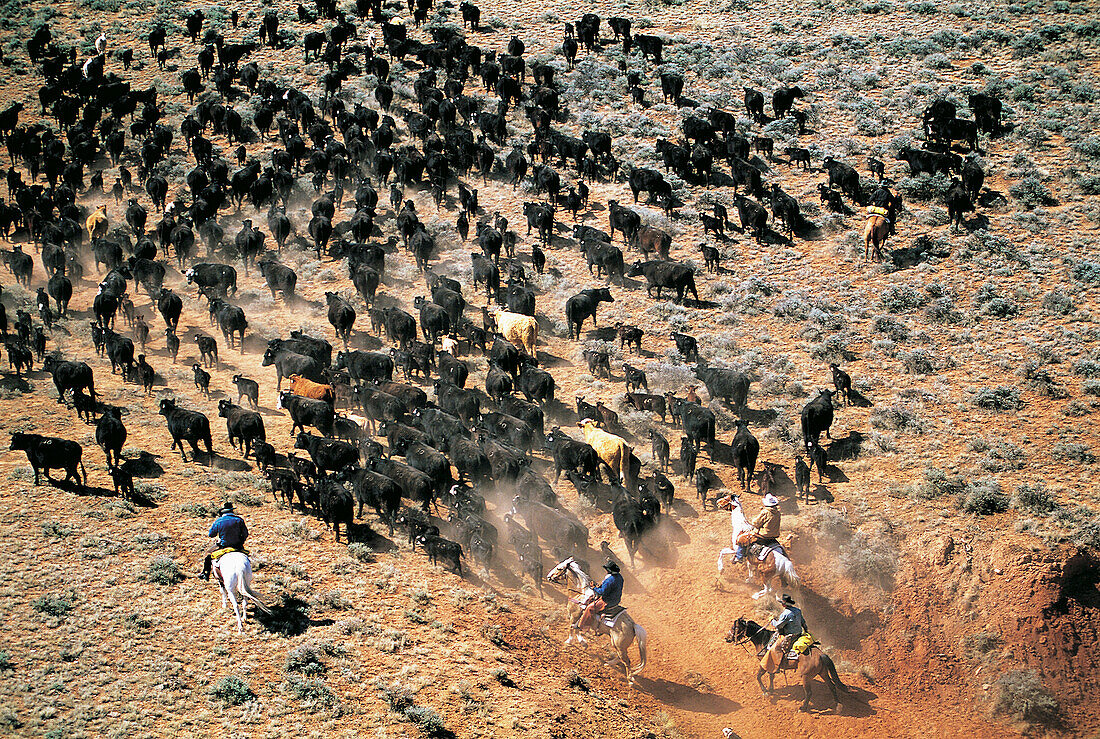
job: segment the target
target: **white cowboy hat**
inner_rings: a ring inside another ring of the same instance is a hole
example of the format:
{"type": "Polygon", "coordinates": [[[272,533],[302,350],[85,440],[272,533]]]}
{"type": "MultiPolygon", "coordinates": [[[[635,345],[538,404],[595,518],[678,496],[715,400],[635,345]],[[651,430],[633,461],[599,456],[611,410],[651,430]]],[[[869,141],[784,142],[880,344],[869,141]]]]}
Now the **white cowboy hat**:
{"type": "Polygon", "coordinates": [[[778,499],[773,495],[769,493],[763,497],[762,505],[766,507],[774,507],[779,505],[778,499]]]}

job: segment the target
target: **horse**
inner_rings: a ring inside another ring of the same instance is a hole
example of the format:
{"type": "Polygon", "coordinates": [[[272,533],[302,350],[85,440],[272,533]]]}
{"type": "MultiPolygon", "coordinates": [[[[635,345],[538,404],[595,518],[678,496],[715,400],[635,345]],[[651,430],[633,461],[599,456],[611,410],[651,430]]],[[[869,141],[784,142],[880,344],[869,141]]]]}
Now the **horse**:
{"type": "MultiPolygon", "coordinates": [[[[641,673],[645,667],[647,659],[647,633],[641,624],[634,622],[630,615],[624,611],[616,620],[613,627],[609,629],[598,615],[594,624],[598,635],[610,635],[612,646],[619,653],[616,659],[611,665],[619,664],[623,666],[628,683],[633,685],[637,674],[641,673]],[[628,649],[636,638],[641,662],[636,669],[632,670],[628,649]]],[[[587,647],[588,641],[577,624],[584,610],[584,604],[594,596],[592,580],[576,562],[574,557],[569,557],[558,564],[545,577],[550,583],[561,584],[568,579],[568,588],[581,594],[580,598],[569,598],[570,635],[564,644],[577,644],[587,647]]]]}
{"type": "MultiPolygon", "coordinates": [[[[815,642],[792,666],[789,659],[785,656],[779,667],[779,671],[794,671],[795,678],[803,683],[805,694],[800,710],[809,711],[812,692],[812,679],[820,675],[834,697],[834,709],[839,711],[842,707],[840,693],[848,694],[851,690],[840,681],[835,665],[830,657],[821,650],[820,645],[815,642]]],[[[749,642],[755,646],[758,655],[767,648],[774,632],[763,627],[753,621],[738,617],[733,623],[725,638],[726,643],[742,644],[749,642]]],[[[763,692],[768,694],[774,691],[774,673],[769,673],[770,683],[769,687],[765,688],[761,679],[766,670],[762,665],[758,667],[756,679],[763,692]]]]}
{"type": "MultiPolygon", "coordinates": [[[[745,561],[750,583],[754,579],[762,586],[762,590],[752,595],[753,599],[758,599],[767,594],[773,594],[785,587],[798,587],[799,578],[790,559],[772,547],[763,561],[751,554],[746,554],[745,561]]],[[[732,542],[736,547],[739,536],[753,530],[753,526],[745,517],[738,496],[731,495],[717,500],[717,507],[731,511],[732,542]]],[[[717,564],[718,573],[722,573],[725,567],[724,556],[736,554],[734,548],[723,548],[719,554],[717,564]]],[[[784,548],[788,550],[792,536],[787,533],[784,548]]]]}
{"type": "Polygon", "coordinates": [[[884,217],[880,215],[871,214],[865,223],[863,231],[863,237],[865,245],[865,259],[872,258],[879,260],[883,259],[882,245],[886,242],[890,229],[889,221],[884,217]]]}
{"type": "Polygon", "coordinates": [[[248,555],[238,551],[233,551],[220,556],[212,567],[222,593],[222,608],[226,607],[227,603],[231,603],[237,622],[238,632],[243,632],[243,624],[247,617],[247,606],[249,599],[261,610],[267,613],[271,613],[270,609],[261,601],[251,588],[252,570],[248,555]],[[238,594],[242,598],[238,601],[238,594]]]}

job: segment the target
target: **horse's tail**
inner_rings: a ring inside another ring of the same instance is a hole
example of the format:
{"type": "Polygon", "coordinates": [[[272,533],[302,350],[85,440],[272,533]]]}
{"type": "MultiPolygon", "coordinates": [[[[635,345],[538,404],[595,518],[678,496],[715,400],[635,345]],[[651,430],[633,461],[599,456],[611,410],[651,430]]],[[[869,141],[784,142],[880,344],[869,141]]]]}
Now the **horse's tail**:
{"type": "Polygon", "coordinates": [[[840,680],[834,663],[828,655],[821,651],[820,654],[820,659],[824,667],[823,676],[828,684],[836,699],[839,701],[838,692],[848,694],[851,690],[840,680]]]}
{"type": "Polygon", "coordinates": [[[240,577],[238,588],[239,593],[250,601],[259,609],[268,614],[272,613],[271,609],[266,605],[252,589],[251,584],[251,580],[252,572],[250,559],[245,556],[245,565],[240,577]]]}
{"type": "Polygon", "coordinates": [[[636,675],[642,672],[646,665],[647,657],[647,632],[641,624],[635,622],[634,629],[639,651],[640,661],[636,669],[632,671],[631,675],[636,675]]]}
{"type": "Polygon", "coordinates": [[[774,555],[777,574],[782,580],[787,587],[798,587],[800,580],[791,560],[777,551],[774,555]]]}

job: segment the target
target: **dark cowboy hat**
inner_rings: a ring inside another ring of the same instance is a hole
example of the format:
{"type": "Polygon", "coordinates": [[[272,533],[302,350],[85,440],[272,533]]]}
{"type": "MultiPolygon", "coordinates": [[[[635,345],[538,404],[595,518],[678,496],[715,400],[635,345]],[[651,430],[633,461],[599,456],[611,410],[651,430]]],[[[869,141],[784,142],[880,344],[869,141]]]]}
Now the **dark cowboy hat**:
{"type": "Polygon", "coordinates": [[[796,605],[796,604],[792,597],[788,594],[783,594],[781,601],[782,604],[792,606],[796,605]]]}
{"type": "Polygon", "coordinates": [[[221,508],[218,512],[219,515],[226,513],[234,513],[234,506],[232,502],[226,502],[221,508]]]}
{"type": "Polygon", "coordinates": [[[620,569],[617,563],[609,559],[609,560],[602,565],[605,570],[611,573],[619,573],[620,569]]]}

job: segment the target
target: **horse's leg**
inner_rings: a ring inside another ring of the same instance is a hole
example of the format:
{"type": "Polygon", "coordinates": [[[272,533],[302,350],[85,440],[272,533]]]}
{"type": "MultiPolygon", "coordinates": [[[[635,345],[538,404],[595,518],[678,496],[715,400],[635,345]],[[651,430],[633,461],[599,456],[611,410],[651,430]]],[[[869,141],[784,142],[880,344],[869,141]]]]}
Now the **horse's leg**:
{"type": "Polygon", "coordinates": [[[765,670],[761,667],[757,670],[756,679],[758,684],[761,689],[762,693],[768,693],[767,689],[765,688],[761,679],[764,674],[765,674],[765,670]]]}
{"type": "Polygon", "coordinates": [[[812,692],[812,676],[808,670],[807,670],[803,676],[803,683],[805,694],[803,701],[800,708],[801,711],[809,711],[810,707],[812,692]]]}

